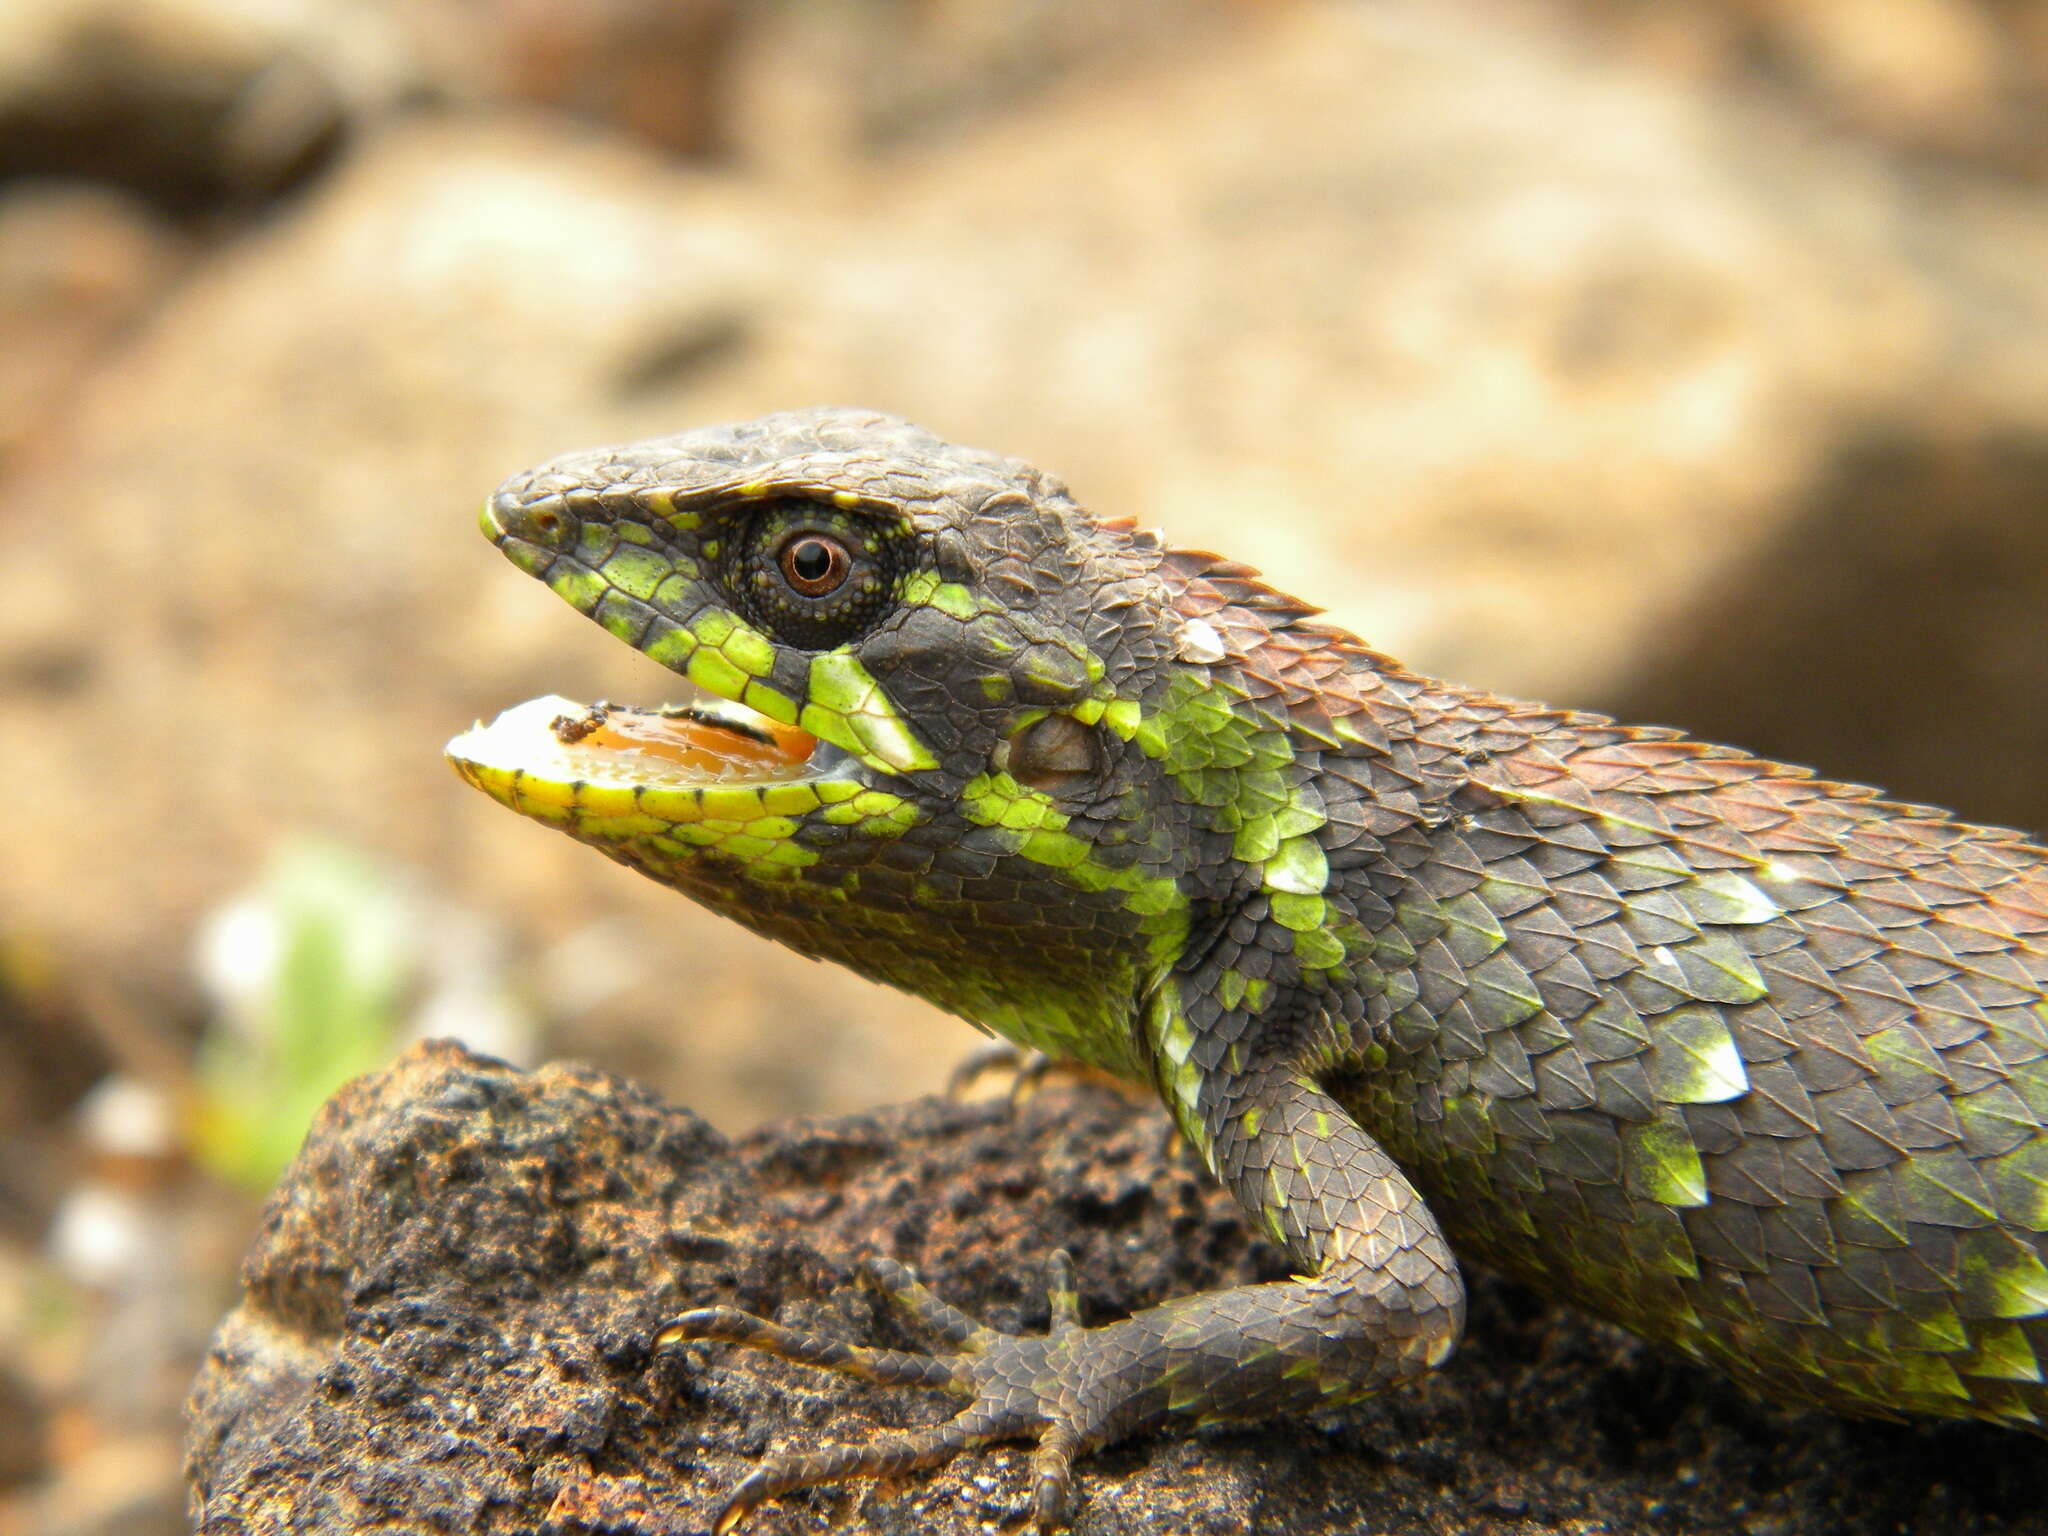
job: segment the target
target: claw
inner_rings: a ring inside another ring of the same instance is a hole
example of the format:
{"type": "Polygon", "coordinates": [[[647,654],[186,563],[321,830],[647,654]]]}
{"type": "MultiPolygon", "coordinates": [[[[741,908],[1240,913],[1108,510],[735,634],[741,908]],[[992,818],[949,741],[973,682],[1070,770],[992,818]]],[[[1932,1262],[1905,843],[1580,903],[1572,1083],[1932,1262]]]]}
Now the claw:
{"type": "Polygon", "coordinates": [[[1046,1268],[1046,1285],[1050,1316],[1049,1333],[1055,1336],[1081,1327],[1077,1275],[1071,1255],[1066,1249],[1056,1249],[1048,1256],[1046,1268]]]}
{"type": "Polygon", "coordinates": [[[1021,1076],[1028,1065],[1027,1053],[1006,1042],[996,1041],[981,1044],[960,1059],[948,1074],[944,1091],[947,1098],[962,1099],[983,1077],[1002,1072],[1021,1076]]]}
{"type": "Polygon", "coordinates": [[[865,1261],[858,1274],[862,1282],[915,1323],[966,1354],[982,1353],[989,1331],[980,1321],[944,1300],[923,1285],[912,1269],[891,1259],[877,1256],[865,1261]]]}
{"type": "Polygon", "coordinates": [[[883,1385],[914,1386],[971,1393],[972,1385],[948,1358],[850,1344],[814,1332],[792,1329],[731,1307],[718,1306],[685,1312],[656,1331],[654,1345],[666,1349],[684,1342],[706,1340],[735,1343],[799,1363],[822,1367],[883,1385]]]}
{"type": "Polygon", "coordinates": [[[810,1453],[776,1455],[763,1462],[732,1492],[713,1521],[713,1536],[728,1536],[753,1507],[799,1489],[858,1476],[884,1477],[938,1463],[965,1449],[987,1442],[992,1436],[978,1429],[979,1419],[966,1414],[933,1427],[890,1433],[859,1445],[835,1445],[810,1453]]]}
{"type": "Polygon", "coordinates": [[[1071,1488],[1071,1462],[1078,1448],[1078,1435],[1070,1424],[1055,1421],[1047,1429],[1032,1455],[1034,1482],[1032,1506],[1034,1526],[1041,1536],[1047,1536],[1057,1528],[1067,1505],[1071,1488]]]}
{"type": "Polygon", "coordinates": [[[1131,1084],[1101,1069],[1072,1059],[1054,1057],[1036,1050],[1025,1051],[1003,1042],[981,1046],[964,1057],[948,1075],[945,1090],[947,1098],[963,1099],[981,1078],[1005,1071],[1013,1077],[1006,1098],[1013,1109],[1033,1097],[1055,1073],[1103,1084],[1129,1096],[1133,1091],[1131,1084]]]}
{"type": "Polygon", "coordinates": [[[1006,1097],[1013,1109],[1033,1096],[1052,1072],[1062,1070],[1085,1071],[1076,1063],[1059,1061],[1040,1051],[1026,1051],[999,1041],[977,1049],[961,1060],[948,1077],[945,1091],[949,1098],[964,1098],[983,1077],[1005,1072],[1012,1076],[1006,1097]]]}

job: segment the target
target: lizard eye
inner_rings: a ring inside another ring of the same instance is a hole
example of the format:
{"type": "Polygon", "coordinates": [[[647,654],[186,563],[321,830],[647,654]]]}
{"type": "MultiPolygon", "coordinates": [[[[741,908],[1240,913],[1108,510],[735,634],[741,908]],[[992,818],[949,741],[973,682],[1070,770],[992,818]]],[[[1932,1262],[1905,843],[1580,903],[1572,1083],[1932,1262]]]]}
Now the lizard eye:
{"type": "Polygon", "coordinates": [[[1063,714],[1049,714],[1027,725],[1001,745],[997,764],[1021,785],[1052,795],[1074,791],[1094,778],[1099,769],[1099,755],[1094,733],[1073,718],[1063,714]]]}
{"type": "Polygon", "coordinates": [[[779,566],[784,578],[794,590],[803,596],[813,598],[825,596],[843,585],[851,571],[852,559],[846,547],[835,538],[817,532],[803,532],[793,536],[783,544],[779,557],[779,566]]]}
{"type": "Polygon", "coordinates": [[[889,612],[915,551],[908,524],[857,510],[830,507],[796,497],[749,506],[737,535],[722,557],[724,582],[747,619],[782,642],[807,650],[825,650],[857,639],[889,612]]]}

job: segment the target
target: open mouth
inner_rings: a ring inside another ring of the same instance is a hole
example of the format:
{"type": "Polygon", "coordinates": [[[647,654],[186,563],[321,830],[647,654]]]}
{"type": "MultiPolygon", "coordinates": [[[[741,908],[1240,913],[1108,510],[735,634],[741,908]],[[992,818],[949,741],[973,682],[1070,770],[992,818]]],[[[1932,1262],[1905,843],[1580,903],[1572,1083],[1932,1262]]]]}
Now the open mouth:
{"type": "Polygon", "coordinates": [[[728,700],[678,704],[650,710],[601,702],[553,717],[547,724],[561,750],[582,760],[626,770],[637,782],[660,781],[697,783],[782,782],[804,777],[820,744],[815,735],[781,724],[728,700]]]}
{"type": "Polygon", "coordinates": [[[663,880],[679,881],[704,852],[717,852],[759,879],[789,878],[821,857],[798,832],[814,816],[833,837],[897,835],[920,819],[912,802],[866,783],[866,772],[852,752],[803,729],[775,721],[740,703],[711,696],[661,708],[643,709],[545,696],[513,707],[450,741],[445,754],[461,777],[510,809],[598,845],[663,880]]]}
{"type": "Polygon", "coordinates": [[[548,695],[517,705],[449,742],[447,753],[465,776],[511,772],[544,781],[605,786],[687,787],[796,782],[828,766],[822,759],[843,755],[806,731],[771,720],[739,703],[708,697],[651,709],[601,702],[585,705],[548,695]]]}

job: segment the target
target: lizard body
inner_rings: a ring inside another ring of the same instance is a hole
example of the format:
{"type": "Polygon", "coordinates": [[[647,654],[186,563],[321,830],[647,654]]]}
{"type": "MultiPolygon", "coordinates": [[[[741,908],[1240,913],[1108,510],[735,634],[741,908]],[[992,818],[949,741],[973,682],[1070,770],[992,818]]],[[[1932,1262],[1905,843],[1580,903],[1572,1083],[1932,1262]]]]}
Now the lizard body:
{"type": "Polygon", "coordinates": [[[1412,674],[1234,564],[1087,514],[1052,477],[872,413],[818,410],[565,457],[508,482],[485,508],[485,532],[585,614],[727,704],[650,716],[539,700],[450,744],[457,770],[487,792],[773,938],[923,996],[1013,1041],[1153,1085],[1210,1168],[1300,1268],[1294,1279],[1184,1298],[1096,1329],[1077,1326],[1068,1271],[1054,1264],[1054,1330],[1042,1338],[992,1334],[882,1262],[872,1278],[961,1352],[932,1358],[839,1344],[716,1307],[686,1314],[662,1337],[731,1339],[882,1380],[953,1389],[971,1400],[947,1425],[769,1461],[734,1494],[727,1517],[798,1485],[928,1463],[992,1438],[1037,1435],[1037,1521],[1058,1522],[1073,1455],[1140,1429],[1332,1406],[1420,1374],[1449,1356],[1463,1319],[1462,1253],[1715,1366],[1762,1394],[1863,1415],[1975,1417],[2040,1429],[2048,1405],[2048,849],[1675,733],[1501,698],[1412,674]]]}

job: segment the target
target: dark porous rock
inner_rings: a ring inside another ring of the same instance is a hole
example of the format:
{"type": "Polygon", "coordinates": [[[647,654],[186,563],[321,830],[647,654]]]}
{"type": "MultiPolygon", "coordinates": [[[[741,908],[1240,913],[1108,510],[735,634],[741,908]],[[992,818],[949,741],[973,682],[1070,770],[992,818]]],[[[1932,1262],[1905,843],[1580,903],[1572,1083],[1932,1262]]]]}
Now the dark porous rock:
{"type": "MultiPolygon", "coordinates": [[[[730,1142],[694,1115],[591,1068],[555,1064],[527,1074],[444,1043],[424,1046],[336,1095],[268,1208],[239,1306],[222,1325],[194,1393],[188,1475],[200,1532],[700,1532],[760,1455],[931,1421],[945,1406],[927,1394],[884,1390],[723,1345],[654,1352],[654,1330],[685,1306],[726,1302],[849,1339],[916,1347],[897,1320],[850,1280],[861,1257],[880,1252],[915,1264],[940,1293],[1004,1328],[1042,1329],[1041,1260],[1057,1244],[1074,1252],[1090,1322],[1200,1287],[1273,1278],[1285,1270],[1199,1169],[1169,1146],[1164,1118],[1098,1085],[1055,1083],[1019,1106],[927,1100],[842,1120],[787,1122],[730,1142]]],[[[1462,1355],[1434,1379],[1337,1416],[1119,1445],[1080,1464],[1076,1532],[1502,1533],[2036,1532],[2048,1489],[2048,1456],[2035,1440],[1986,1426],[1894,1427],[1784,1412],[1514,1286],[1475,1274],[1472,1323],[1462,1355]]],[[[1017,1525],[1029,1503],[1024,1447],[970,1452],[935,1472],[798,1493],[755,1513],[753,1531],[977,1532],[1017,1525]]]]}

